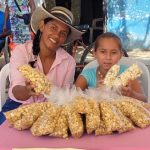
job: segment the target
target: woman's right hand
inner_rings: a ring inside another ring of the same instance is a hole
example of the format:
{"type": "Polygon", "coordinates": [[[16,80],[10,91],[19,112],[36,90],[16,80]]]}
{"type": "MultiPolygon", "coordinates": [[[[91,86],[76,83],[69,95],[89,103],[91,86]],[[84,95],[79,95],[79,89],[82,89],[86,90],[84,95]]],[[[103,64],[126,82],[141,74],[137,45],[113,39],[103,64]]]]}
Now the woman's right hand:
{"type": "Polygon", "coordinates": [[[26,81],[26,85],[24,86],[20,85],[16,85],[12,90],[12,92],[14,96],[17,100],[25,101],[29,99],[31,96],[36,97],[34,96],[38,96],[38,94],[36,94],[34,90],[34,86],[30,81],[26,81]]]}
{"type": "Polygon", "coordinates": [[[39,94],[36,94],[34,89],[35,87],[28,79],[26,82],[26,88],[28,92],[28,95],[31,96],[37,96],[39,94]]]}

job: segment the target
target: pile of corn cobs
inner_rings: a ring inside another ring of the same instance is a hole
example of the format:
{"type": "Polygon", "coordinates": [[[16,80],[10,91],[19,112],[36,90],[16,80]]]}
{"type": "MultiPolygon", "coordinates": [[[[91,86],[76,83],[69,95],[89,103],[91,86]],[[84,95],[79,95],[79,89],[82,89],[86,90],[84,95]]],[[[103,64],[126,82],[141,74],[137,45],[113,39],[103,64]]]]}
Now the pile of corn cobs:
{"type": "Polygon", "coordinates": [[[68,133],[71,133],[72,137],[77,138],[81,137],[84,132],[90,133],[95,132],[95,135],[100,135],[111,134],[114,132],[123,133],[132,130],[136,127],[144,128],[150,125],[150,112],[148,111],[149,105],[148,103],[145,103],[132,98],[126,97],[121,97],[117,99],[113,100],[101,100],[97,101],[93,99],[88,99],[84,97],[76,97],[71,103],[64,105],[59,106],[50,102],[32,103],[34,104],[26,105],[22,106],[14,110],[5,113],[8,122],[15,128],[19,130],[30,129],[32,134],[36,136],[48,135],[57,137],[66,138],[69,136],[68,133]]]}

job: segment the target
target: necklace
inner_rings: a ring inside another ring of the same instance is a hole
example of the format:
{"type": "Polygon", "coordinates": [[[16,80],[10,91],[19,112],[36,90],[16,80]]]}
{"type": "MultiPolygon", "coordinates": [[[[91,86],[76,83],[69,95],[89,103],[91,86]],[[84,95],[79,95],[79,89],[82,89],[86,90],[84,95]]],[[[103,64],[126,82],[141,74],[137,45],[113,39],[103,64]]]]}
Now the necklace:
{"type": "Polygon", "coordinates": [[[100,71],[99,66],[97,69],[97,76],[96,74],[97,78],[97,82],[96,85],[97,87],[101,87],[103,80],[103,76],[100,71]]]}
{"type": "Polygon", "coordinates": [[[97,70],[97,76],[99,79],[103,79],[104,77],[104,76],[100,71],[100,67],[98,67],[97,70]]]}
{"type": "Polygon", "coordinates": [[[98,77],[101,79],[103,79],[103,76],[99,70],[98,72],[98,77]]]}

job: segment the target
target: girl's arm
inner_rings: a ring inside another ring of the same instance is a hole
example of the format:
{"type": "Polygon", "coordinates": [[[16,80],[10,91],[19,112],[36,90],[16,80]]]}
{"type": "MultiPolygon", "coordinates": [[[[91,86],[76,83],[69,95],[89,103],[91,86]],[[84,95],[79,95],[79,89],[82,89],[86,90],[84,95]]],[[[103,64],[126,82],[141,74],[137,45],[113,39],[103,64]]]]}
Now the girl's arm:
{"type": "Polygon", "coordinates": [[[75,86],[81,88],[83,90],[85,90],[87,87],[87,80],[81,75],[80,74],[75,83],[75,86]]]}
{"type": "Polygon", "coordinates": [[[139,100],[146,102],[147,101],[147,97],[145,96],[144,91],[139,81],[137,80],[132,80],[134,81],[130,81],[129,85],[126,87],[122,87],[122,94],[126,96],[132,97],[139,100]]]}

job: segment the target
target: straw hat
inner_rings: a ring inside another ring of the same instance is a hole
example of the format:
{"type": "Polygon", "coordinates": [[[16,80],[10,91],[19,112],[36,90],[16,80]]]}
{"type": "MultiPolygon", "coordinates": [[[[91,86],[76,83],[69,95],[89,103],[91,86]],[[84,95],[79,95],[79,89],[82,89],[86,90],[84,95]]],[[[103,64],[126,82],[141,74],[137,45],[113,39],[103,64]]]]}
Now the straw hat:
{"type": "Polygon", "coordinates": [[[39,28],[39,25],[40,21],[46,19],[44,18],[49,18],[49,17],[59,21],[65,24],[70,27],[71,31],[70,35],[67,38],[65,44],[66,44],[75,40],[81,37],[81,36],[84,32],[79,31],[79,30],[74,27],[73,26],[73,14],[67,9],[63,7],[58,6],[54,7],[50,10],[47,10],[43,3],[41,7],[37,7],[33,13],[31,17],[31,27],[34,33],[36,33],[39,28]]]}

